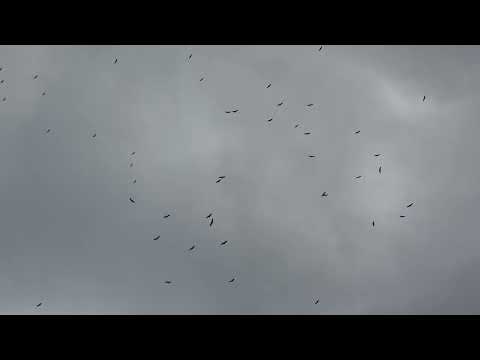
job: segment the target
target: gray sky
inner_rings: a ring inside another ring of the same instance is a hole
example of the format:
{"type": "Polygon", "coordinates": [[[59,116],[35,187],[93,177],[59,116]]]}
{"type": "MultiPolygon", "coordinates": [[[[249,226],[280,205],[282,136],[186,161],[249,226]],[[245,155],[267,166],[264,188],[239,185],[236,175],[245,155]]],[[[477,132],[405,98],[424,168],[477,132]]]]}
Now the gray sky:
{"type": "Polygon", "coordinates": [[[476,163],[480,125],[480,46],[327,46],[320,53],[317,46],[0,46],[0,98],[8,98],[0,104],[0,314],[480,314],[480,289],[477,284],[480,261],[478,229],[480,171],[476,163]],[[206,215],[213,211],[214,226],[210,229],[206,215]],[[240,109],[237,114],[225,114],[225,110],[240,109]],[[227,178],[217,185],[216,179],[223,174],[227,178]]]}

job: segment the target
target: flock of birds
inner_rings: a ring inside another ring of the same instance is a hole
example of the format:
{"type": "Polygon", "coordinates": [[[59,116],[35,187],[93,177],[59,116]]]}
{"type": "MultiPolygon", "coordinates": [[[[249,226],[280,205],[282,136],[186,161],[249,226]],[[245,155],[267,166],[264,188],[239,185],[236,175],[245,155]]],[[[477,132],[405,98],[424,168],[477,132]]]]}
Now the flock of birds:
{"type": "MultiPolygon", "coordinates": [[[[214,223],[213,213],[211,211],[205,218],[208,222],[210,227],[213,227],[214,223]]],[[[217,177],[216,184],[220,183],[226,179],[225,175],[217,177]]],[[[227,114],[235,114],[240,111],[238,109],[224,111],[227,114]]],[[[157,241],[161,238],[161,234],[157,234],[153,237],[153,241],[157,241]]],[[[130,195],[129,200],[131,204],[136,204],[135,198],[130,195]]],[[[230,284],[236,282],[236,277],[233,277],[226,282],[230,284]]],[[[190,252],[196,249],[196,245],[194,244],[186,250],[190,252]]],[[[276,104],[277,109],[284,105],[284,100],[283,100],[276,104]]],[[[267,118],[267,123],[274,122],[275,114],[268,119],[267,118]]],[[[228,240],[224,240],[218,245],[223,246],[228,245],[228,240]]],[[[329,197],[328,191],[324,191],[321,195],[321,197],[329,197]]],[[[165,280],[164,283],[168,285],[174,284],[172,280],[165,280]]],[[[315,305],[319,304],[320,300],[319,298],[312,300],[315,305]]],[[[45,130],[45,134],[50,134],[53,130],[49,128],[45,130]]],[[[39,308],[43,305],[43,301],[35,305],[35,308],[39,308]]],[[[353,179],[358,180],[363,178],[363,175],[358,175],[353,179]]],[[[168,219],[172,214],[165,214],[162,219],[168,219]]],[[[39,77],[38,73],[33,75],[33,80],[37,80],[39,77]]],[[[383,155],[379,153],[373,154],[373,156],[377,158],[383,155]]],[[[378,166],[378,173],[382,174],[382,166],[378,166]]],[[[415,202],[412,202],[405,206],[409,208],[413,206],[415,202]]],[[[311,131],[304,131],[305,136],[311,135],[311,131]]],[[[187,61],[191,60],[194,54],[189,54],[187,61]]],[[[118,58],[114,58],[113,64],[118,64],[118,58]]],[[[272,85],[272,83],[268,83],[265,88],[269,89],[272,85]]],[[[311,154],[306,156],[310,158],[314,158],[317,156],[311,154]]],[[[5,79],[0,79],[0,85],[5,83],[5,79]]],[[[353,132],[356,135],[360,134],[360,129],[353,132]]],[[[372,220],[371,226],[375,228],[375,220],[372,220]]],[[[41,94],[41,96],[45,96],[47,92],[44,90],[41,94]]],[[[312,107],[316,104],[310,103],[306,107],[312,107]]],[[[134,162],[132,161],[129,166],[131,169],[134,165],[134,162]]],[[[206,79],[202,76],[199,81],[202,82],[206,79]]],[[[426,96],[423,96],[422,102],[426,102],[426,96]]],[[[93,133],[91,138],[96,138],[97,134],[93,133]]],[[[298,128],[301,124],[295,124],[294,128],[298,128]]],[[[3,97],[2,102],[6,101],[8,97],[3,97]]],[[[135,156],[136,152],[134,151],[129,155],[135,156]]],[[[323,47],[322,45],[317,51],[322,51],[323,47]]],[[[407,215],[400,215],[400,218],[405,218],[407,215]]],[[[132,183],[136,184],[136,179],[133,179],[132,183]]],[[[0,75],[3,70],[0,66],[0,75]]]]}

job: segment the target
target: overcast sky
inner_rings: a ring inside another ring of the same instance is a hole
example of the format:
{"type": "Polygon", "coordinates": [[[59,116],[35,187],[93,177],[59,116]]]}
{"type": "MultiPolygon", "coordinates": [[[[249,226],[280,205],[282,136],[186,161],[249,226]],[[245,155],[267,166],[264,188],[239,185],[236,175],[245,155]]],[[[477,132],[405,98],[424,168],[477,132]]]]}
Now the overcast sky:
{"type": "Polygon", "coordinates": [[[480,46],[342,46],[306,46],[0,46],[0,100],[0,139],[0,314],[480,314],[479,167],[476,160],[480,152],[480,46]],[[212,228],[205,217],[212,211],[214,220],[212,228]]]}

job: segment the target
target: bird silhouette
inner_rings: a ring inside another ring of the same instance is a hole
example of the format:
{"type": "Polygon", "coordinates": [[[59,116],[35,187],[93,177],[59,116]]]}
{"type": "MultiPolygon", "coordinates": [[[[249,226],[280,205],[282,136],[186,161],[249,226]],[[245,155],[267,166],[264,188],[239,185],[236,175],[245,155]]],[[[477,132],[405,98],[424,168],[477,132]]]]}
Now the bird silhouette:
{"type": "Polygon", "coordinates": [[[5,102],[7,98],[5,96],[4,98],[3,96],[2,101],[5,102]]]}
{"type": "Polygon", "coordinates": [[[360,130],[359,130],[355,132],[355,134],[359,134],[360,132],[360,130]]]}
{"type": "Polygon", "coordinates": [[[192,246],[187,250],[191,251],[195,249],[195,245],[192,246]]]}
{"type": "Polygon", "coordinates": [[[413,202],[408,205],[407,204],[407,208],[410,208],[414,203],[413,202]]]}
{"type": "Polygon", "coordinates": [[[40,303],[36,305],[36,308],[40,307],[42,304],[42,302],[40,302],[40,303]]]}
{"type": "Polygon", "coordinates": [[[190,54],[188,58],[190,60],[191,59],[193,54],[190,54]]]}
{"type": "Polygon", "coordinates": [[[210,222],[210,227],[212,227],[213,223],[213,217],[210,222]]]}
{"type": "Polygon", "coordinates": [[[309,158],[315,158],[315,155],[308,155],[309,158]]]}
{"type": "Polygon", "coordinates": [[[310,107],[311,107],[315,104],[308,104],[305,106],[310,107]]]}
{"type": "Polygon", "coordinates": [[[274,119],[272,118],[271,118],[266,121],[269,122],[270,122],[274,119]]]}
{"type": "Polygon", "coordinates": [[[0,79],[0,84],[3,84],[4,82],[3,78],[1,81],[0,79]]]}
{"type": "Polygon", "coordinates": [[[235,281],[235,278],[233,278],[227,282],[232,283],[235,281]]]}
{"type": "Polygon", "coordinates": [[[372,221],[372,225],[374,228],[375,224],[375,221],[372,221]]]}
{"type": "Polygon", "coordinates": [[[171,284],[172,282],[168,280],[164,282],[166,283],[164,284],[171,284]]]}
{"type": "Polygon", "coordinates": [[[201,83],[204,79],[204,78],[203,76],[200,80],[201,83]]]}
{"type": "Polygon", "coordinates": [[[222,246],[228,243],[228,241],[223,241],[223,243],[222,241],[220,245],[222,246]]]}
{"type": "Polygon", "coordinates": [[[320,303],[319,302],[319,299],[317,299],[313,302],[316,304],[320,303]]]}
{"type": "Polygon", "coordinates": [[[168,214],[162,217],[165,219],[167,218],[170,217],[170,214],[168,214]]]}
{"type": "Polygon", "coordinates": [[[282,106],[283,105],[283,101],[279,103],[278,102],[277,106],[282,106]]]}
{"type": "Polygon", "coordinates": [[[160,237],[160,235],[158,235],[152,239],[155,241],[158,240],[160,237]]]}
{"type": "Polygon", "coordinates": [[[359,179],[363,177],[362,176],[359,176],[355,177],[355,179],[359,179]]]}
{"type": "Polygon", "coordinates": [[[210,214],[206,216],[207,220],[209,218],[213,215],[211,212],[210,214]]]}
{"type": "Polygon", "coordinates": [[[131,167],[129,168],[133,167],[133,163],[130,163],[129,167],[131,167]]]}
{"type": "Polygon", "coordinates": [[[405,218],[407,216],[403,215],[400,215],[400,218],[405,218]]]}
{"type": "Polygon", "coordinates": [[[293,127],[296,128],[300,127],[299,126],[299,124],[297,124],[293,127]]]}
{"type": "Polygon", "coordinates": [[[381,154],[374,154],[375,157],[377,157],[381,156],[381,154]]]}
{"type": "Polygon", "coordinates": [[[270,82],[266,87],[267,89],[271,87],[272,84],[270,82]]]}
{"type": "Polygon", "coordinates": [[[227,176],[220,176],[217,178],[222,179],[223,179],[227,176]]]}
{"type": "Polygon", "coordinates": [[[232,113],[237,113],[238,111],[239,110],[236,110],[232,111],[232,113]]]}
{"type": "Polygon", "coordinates": [[[230,111],[225,111],[225,113],[229,114],[230,113],[232,112],[230,111]]]}
{"type": "Polygon", "coordinates": [[[137,180],[135,178],[133,181],[133,184],[136,184],[137,180]]]}
{"type": "Polygon", "coordinates": [[[115,59],[114,62],[114,64],[117,64],[118,60],[119,59],[115,59]]]}
{"type": "Polygon", "coordinates": [[[131,203],[135,203],[135,201],[131,196],[129,199],[131,203]]]}
{"type": "Polygon", "coordinates": [[[423,103],[426,99],[426,96],[423,97],[423,103]]]}
{"type": "Polygon", "coordinates": [[[38,75],[34,75],[33,79],[37,79],[38,77],[38,75]]]}
{"type": "Polygon", "coordinates": [[[95,138],[96,137],[96,133],[95,132],[92,136],[92,138],[95,138]]]}
{"type": "Polygon", "coordinates": [[[43,96],[47,95],[46,94],[45,90],[44,93],[43,91],[41,95],[43,96]]]}
{"type": "Polygon", "coordinates": [[[4,70],[2,69],[4,68],[0,67],[0,71],[4,70]]]}
{"type": "Polygon", "coordinates": [[[137,153],[135,151],[131,153],[131,156],[135,155],[137,153]]]}
{"type": "Polygon", "coordinates": [[[50,133],[51,131],[51,129],[47,129],[46,132],[46,133],[50,133]]]}
{"type": "Polygon", "coordinates": [[[321,51],[323,47],[322,45],[318,50],[319,51],[321,51]]]}
{"type": "Polygon", "coordinates": [[[222,181],[222,179],[219,179],[215,182],[218,183],[222,181]]]}
{"type": "Polygon", "coordinates": [[[379,173],[381,173],[382,169],[381,165],[379,168],[379,173]]]}
{"type": "Polygon", "coordinates": [[[304,135],[310,135],[312,133],[308,132],[305,132],[304,135]]]}
{"type": "Polygon", "coordinates": [[[327,197],[328,195],[328,193],[327,192],[323,192],[321,196],[323,197],[327,197]]]}

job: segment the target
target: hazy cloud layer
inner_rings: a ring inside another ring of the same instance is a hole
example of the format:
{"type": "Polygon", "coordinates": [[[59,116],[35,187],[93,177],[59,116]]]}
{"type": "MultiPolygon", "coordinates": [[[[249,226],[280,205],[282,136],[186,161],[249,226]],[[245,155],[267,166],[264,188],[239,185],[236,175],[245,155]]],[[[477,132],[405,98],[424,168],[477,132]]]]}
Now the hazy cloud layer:
{"type": "Polygon", "coordinates": [[[480,269],[478,165],[480,118],[480,46],[331,46],[325,45],[320,53],[317,46],[0,46],[0,98],[8,98],[0,104],[0,290],[0,313],[104,314],[273,314],[480,313],[480,295],[476,276],[480,269]],[[206,215],[214,212],[214,226],[210,229],[206,215]],[[215,180],[225,174],[225,180],[216,185],[215,180]],[[224,113],[237,108],[238,114],[224,113]]]}

